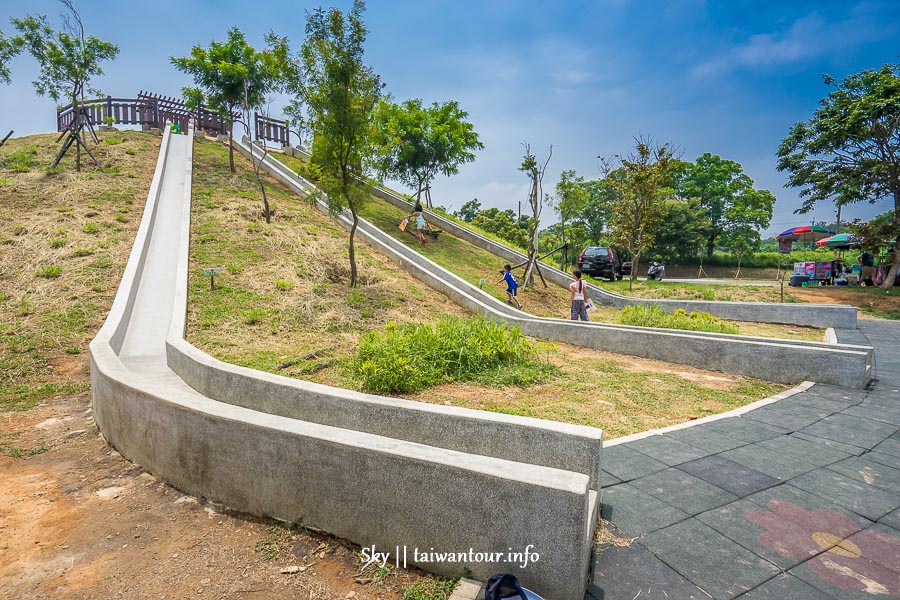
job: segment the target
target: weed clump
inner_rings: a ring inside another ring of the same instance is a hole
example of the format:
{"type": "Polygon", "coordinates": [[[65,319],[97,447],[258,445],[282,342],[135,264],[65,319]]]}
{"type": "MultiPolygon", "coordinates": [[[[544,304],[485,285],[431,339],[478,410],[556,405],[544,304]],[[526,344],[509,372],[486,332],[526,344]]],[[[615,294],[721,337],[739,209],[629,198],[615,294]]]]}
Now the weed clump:
{"type": "Polygon", "coordinates": [[[457,585],[458,579],[446,579],[430,576],[418,580],[412,585],[404,590],[402,598],[405,600],[447,600],[453,592],[457,585]]]}
{"type": "Polygon", "coordinates": [[[375,332],[364,336],[353,362],[353,370],[361,380],[363,390],[375,393],[410,393],[435,385],[455,381],[474,381],[493,386],[528,385],[555,375],[558,369],[553,365],[540,361],[536,345],[529,341],[518,328],[495,323],[480,316],[464,318],[444,316],[435,324],[408,324],[400,326],[390,322],[383,333],[375,332]]]}
{"type": "Polygon", "coordinates": [[[673,313],[667,313],[655,304],[649,307],[643,306],[629,306],[622,310],[619,319],[619,324],[651,327],[733,334],[739,333],[739,327],[737,323],[721,319],[706,312],[692,312],[688,314],[684,309],[678,309],[673,313]]]}

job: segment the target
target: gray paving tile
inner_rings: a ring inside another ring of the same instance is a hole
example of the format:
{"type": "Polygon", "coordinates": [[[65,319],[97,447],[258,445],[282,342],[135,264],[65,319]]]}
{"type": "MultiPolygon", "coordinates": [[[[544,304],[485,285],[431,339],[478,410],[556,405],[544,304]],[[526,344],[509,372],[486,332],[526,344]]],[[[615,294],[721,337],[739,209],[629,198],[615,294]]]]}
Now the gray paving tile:
{"type": "Polygon", "coordinates": [[[688,580],[717,599],[729,599],[755,587],[779,573],[779,568],[747,550],[695,518],[693,518],[647,535],[641,543],[688,580]]]}
{"type": "Polygon", "coordinates": [[[708,428],[694,426],[667,433],[665,435],[706,451],[712,453],[716,453],[735,448],[746,444],[747,442],[718,433],[708,428]]]}
{"type": "Polygon", "coordinates": [[[900,506],[900,496],[893,494],[827,469],[823,468],[800,476],[791,481],[791,485],[832,501],[854,512],[872,520],[877,520],[900,506]]]}
{"type": "Polygon", "coordinates": [[[666,435],[656,435],[629,443],[630,447],[668,465],[672,466],[708,455],[708,452],[685,443],[666,435]]]}
{"type": "Polygon", "coordinates": [[[840,462],[829,465],[827,468],[880,489],[900,495],[900,470],[882,464],[868,458],[870,452],[861,457],[851,457],[840,462]]]}
{"type": "Polygon", "coordinates": [[[733,417],[710,422],[697,427],[709,428],[721,434],[749,443],[751,443],[779,436],[789,432],[786,429],[774,427],[751,419],[743,419],[739,417],[733,417]]]}
{"type": "Polygon", "coordinates": [[[782,517],[808,529],[827,527],[838,532],[845,537],[871,525],[872,521],[853,512],[829,500],[787,484],[783,484],[776,487],[770,488],[744,498],[768,510],[775,511],[782,517]],[[851,527],[846,519],[853,523],[851,527]]]}
{"type": "Polygon", "coordinates": [[[630,482],[634,487],[663,501],[689,514],[696,514],[733,501],[736,496],[716,486],[712,485],[676,468],[672,468],[630,482]]]}
{"type": "Polygon", "coordinates": [[[785,573],[770,580],[741,596],[740,600],[831,600],[832,597],[828,596],[818,589],[813,587],[792,575],[785,573]]]}
{"type": "Polygon", "coordinates": [[[791,455],[785,454],[758,444],[752,444],[722,453],[721,456],[756,470],[780,480],[787,480],[816,468],[816,466],[791,455]]]}
{"type": "Polygon", "coordinates": [[[801,430],[801,432],[858,446],[869,450],[883,441],[896,431],[896,426],[864,418],[842,414],[837,414],[825,418],[801,430]]]}
{"type": "Polygon", "coordinates": [[[807,392],[799,398],[787,400],[792,404],[806,405],[818,409],[826,410],[835,413],[860,403],[863,399],[843,399],[833,396],[822,394],[811,394],[807,392]]]}
{"type": "Polygon", "coordinates": [[[872,451],[864,454],[862,456],[868,459],[893,468],[900,469],[900,456],[888,454],[876,451],[872,451]]]}
{"type": "Polygon", "coordinates": [[[796,431],[804,428],[822,419],[810,413],[806,415],[792,414],[772,409],[767,407],[763,407],[743,414],[741,417],[756,420],[777,427],[791,431],[796,431]]]}
{"type": "Polygon", "coordinates": [[[601,489],[615,485],[623,481],[604,470],[601,470],[600,483],[601,489]]]}
{"type": "Polygon", "coordinates": [[[630,536],[638,536],[665,527],[688,517],[686,513],[628,484],[623,483],[607,489],[602,492],[602,507],[601,514],[603,518],[610,522],[630,536]]]}
{"type": "Polygon", "coordinates": [[[769,405],[766,407],[778,411],[799,416],[810,417],[815,417],[819,419],[829,416],[835,412],[829,409],[815,406],[798,402],[791,402],[789,398],[769,405]]]}
{"type": "Polygon", "coordinates": [[[651,458],[644,454],[633,449],[627,444],[622,444],[603,448],[602,469],[622,481],[627,481],[666,469],[667,465],[651,458]]]}
{"type": "Polygon", "coordinates": [[[806,528],[754,503],[747,500],[740,500],[699,514],[696,518],[755,554],[777,565],[785,570],[820,553],[822,549],[815,544],[808,543],[813,533],[806,528]]]}
{"type": "Polygon", "coordinates": [[[840,545],[854,552],[858,551],[862,557],[894,571],[900,572],[900,531],[881,523],[877,523],[866,529],[851,536],[847,540],[852,546],[845,542],[840,545]]]}
{"type": "Polygon", "coordinates": [[[834,440],[820,437],[801,432],[797,432],[789,436],[813,442],[825,448],[835,449],[852,455],[859,455],[867,451],[863,448],[834,440]]]}
{"type": "Polygon", "coordinates": [[[676,467],[700,479],[734,494],[739,498],[778,484],[779,480],[763,473],[730,460],[722,456],[709,456],[680,465],[676,467]]]}
{"type": "Polygon", "coordinates": [[[793,436],[780,436],[780,437],[762,441],[758,445],[774,451],[792,456],[816,466],[824,466],[848,458],[851,454],[820,444],[793,436]]]}
{"type": "Polygon", "coordinates": [[[900,412],[880,410],[876,407],[864,404],[860,404],[849,408],[838,414],[841,414],[862,417],[886,423],[896,427],[900,426],[900,412]]]}
{"type": "Polygon", "coordinates": [[[875,598],[888,598],[900,596],[900,575],[876,563],[863,559],[840,556],[824,552],[821,556],[801,564],[791,569],[789,573],[820,590],[829,597],[839,600],[871,600],[875,598]]]}
{"type": "Polygon", "coordinates": [[[896,456],[900,456],[900,440],[892,438],[888,438],[876,446],[873,450],[884,453],[896,456]]]}
{"type": "Polygon", "coordinates": [[[889,526],[896,530],[900,530],[900,509],[898,509],[881,518],[878,522],[889,526]]]}
{"type": "Polygon", "coordinates": [[[599,600],[632,600],[636,598],[658,600],[692,599],[705,600],[709,597],[642,546],[635,544],[628,547],[612,547],[604,550],[595,557],[591,594],[599,600]]]}

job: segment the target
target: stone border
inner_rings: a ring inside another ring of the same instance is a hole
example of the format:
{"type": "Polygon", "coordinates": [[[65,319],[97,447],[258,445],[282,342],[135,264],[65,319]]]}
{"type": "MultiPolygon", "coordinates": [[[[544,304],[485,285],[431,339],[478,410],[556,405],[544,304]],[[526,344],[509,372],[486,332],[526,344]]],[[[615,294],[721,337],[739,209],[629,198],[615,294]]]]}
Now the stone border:
{"type": "MultiPolygon", "coordinates": [[[[426,258],[369,223],[364,219],[359,219],[358,234],[429,286],[476,313],[520,327],[528,335],[622,354],[626,354],[791,384],[806,380],[857,388],[865,387],[871,378],[872,348],[868,346],[785,340],[594,323],[574,323],[570,321],[530,316],[501,303],[485,292],[426,258]]],[[[316,188],[274,158],[268,156],[262,167],[301,195],[320,194],[316,188]]],[[[250,146],[235,139],[236,147],[249,157],[250,146]]],[[[345,227],[349,227],[349,217],[344,213],[336,218],[345,227]]],[[[319,207],[326,211],[324,199],[319,197],[319,207]]]]}

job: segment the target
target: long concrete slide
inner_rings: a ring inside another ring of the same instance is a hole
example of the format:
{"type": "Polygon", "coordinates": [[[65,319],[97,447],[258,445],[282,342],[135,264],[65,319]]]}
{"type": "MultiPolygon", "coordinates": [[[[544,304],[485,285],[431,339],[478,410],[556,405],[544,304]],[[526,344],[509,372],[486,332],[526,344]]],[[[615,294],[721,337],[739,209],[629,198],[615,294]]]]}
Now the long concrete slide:
{"type": "MultiPolygon", "coordinates": [[[[507,323],[519,325],[524,333],[543,339],[574,344],[596,349],[749,376],[782,383],[809,381],[858,388],[864,388],[874,375],[873,352],[871,346],[800,341],[617,325],[574,322],[558,319],[536,317],[516,310],[426,258],[365,220],[359,219],[358,235],[391,258],[420,280],[472,311],[507,323]]],[[[319,209],[327,210],[324,199],[316,188],[286,166],[270,156],[266,156],[262,168],[303,196],[319,195],[319,209]]],[[[248,157],[252,147],[245,140],[235,140],[236,147],[248,157]]],[[[338,216],[339,222],[347,228],[351,223],[347,213],[338,216]]],[[[252,146],[258,160],[263,152],[256,146],[252,146]]],[[[766,305],[776,310],[784,305],[766,305]]]]}
{"type": "Polygon", "coordinates": [[[90,346],[93,411],[101,432],[115,449],[153,474],[189,494],[218,502],[237,510],[303,524],[385,552],[405,551],[406,562],[446,576],[459,576],[466,569],[483,579],[497,572],[515,572],[526,585],[552,600],[584,597],[598,504],[602,432],[594,428],[360,394],[254,371],[217,361],[184,341],[188,278],[192,137],[165,133],[140,228],[109,316],[90,346]],[[522,569],[522,558],[509,555],[527,551],[540,555],[522,569]],[[445,554],[438,562],[415,552],[445,554]],[[495,554],[488,561],[474,553],[495,554]]]}
{"type": "MultiPolygon", "coordinates": [[[[834,328],[851,329],[856,328],[857,308],[846,305],[801,304],[683,300],[647,299],[630,297],[610,292],[596,285],[588,284],[590,297],[604,305],[619,309],[634,305],[656,305],[669,313],[681,308],[688,312],[697,311],[707,312],[720,318],[738,321],[773,323],[809,326],[823,328],[834,328]]],[[[428,218],[441,228],[474,245],[514,264],[525,262],[527,256],[458,224],[431,211],[428,218]]],[[[376,185],[372,194],[399,208],[412,212],[413,204],[390,190],[376,185]]],[[[566,289],[573,279],[570,275],[545,263],[541,263],[541,270],[545,279],[566,289]]]]}

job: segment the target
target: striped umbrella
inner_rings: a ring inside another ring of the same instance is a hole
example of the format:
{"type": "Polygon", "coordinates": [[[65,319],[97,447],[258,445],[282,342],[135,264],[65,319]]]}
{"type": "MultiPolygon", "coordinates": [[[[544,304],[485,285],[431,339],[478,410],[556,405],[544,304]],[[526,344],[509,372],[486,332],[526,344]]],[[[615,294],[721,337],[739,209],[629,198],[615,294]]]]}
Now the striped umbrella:
{"type": "Polygon", "coordinates": [[[777,235],[775,240],[782,241],[799,241],[804,242],[817,241],[835,235],[835,232],[817,225],[805,225],[789,229],[777,235]]]}
{"type": "Polygon", "coordinates": [[[848,233],[840,233],[827,238],[822,239],[816,242],[816,247],[821,247],[826,246],[832,248],[848,248],[863,241],[858,236],[848,233]]]}

